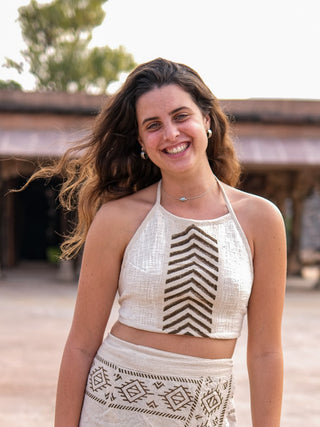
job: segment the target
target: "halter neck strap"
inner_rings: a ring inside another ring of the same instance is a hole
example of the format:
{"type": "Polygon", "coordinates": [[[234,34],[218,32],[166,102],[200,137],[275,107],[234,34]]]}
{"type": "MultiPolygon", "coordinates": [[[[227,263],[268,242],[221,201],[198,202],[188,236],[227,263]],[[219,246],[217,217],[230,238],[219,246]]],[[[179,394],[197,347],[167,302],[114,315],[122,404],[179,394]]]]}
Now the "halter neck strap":
{"type": "Polygon", "coordinates": [[[215,176],[215,178],[222,193],[225,203],[230,214],[232,214],[233,217],[237,217],[236,216],[231,203],[224,189],[222,184],[219,179],[215,176]]]}
{"type": "Polygon", "coordinates": [[[157,206],[158,205],[160,204],[161,198],[161,186],[162,180],[160,179],[157,186],[156,202],[157,206]]]}

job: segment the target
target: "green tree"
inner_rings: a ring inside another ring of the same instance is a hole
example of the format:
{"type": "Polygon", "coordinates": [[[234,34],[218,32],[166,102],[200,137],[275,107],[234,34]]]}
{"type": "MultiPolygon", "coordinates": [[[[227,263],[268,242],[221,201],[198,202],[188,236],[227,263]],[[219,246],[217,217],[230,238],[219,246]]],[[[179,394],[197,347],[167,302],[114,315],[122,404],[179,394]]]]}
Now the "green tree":
{"type": "MultiPolygon", "coordinates": [[[[40,4],[35,0],[31,0],[30,4],[19,9],[19,20],[23,37],[28,48],[21,52],[36,80],[36,89],[41,90],[68,91],[95,91],[96,94],[105,92],[109,83],[118,79],[120,73],[130,71],[135,65],[132,55],[126,52],[125,48],[121,46],[115,50],[107,46],[91,48],[88,46],[92,38],[92,32],[95,27],[101,24],[105,16],[102,6],[108,0],[54,0],[50,3],[40,4]]],[[[14,61],[6,60],[12,63],[14,69],[14,61]]]]}
{"type": "Polygon", "coordinates": [[[22,90],[22,86],[17,82],[13,80],[0,80],[0,90],[22,90]]]}
{"type": "MultiPolygon", "coordinates": [[[[14,80],[8,79],[6,80],[0,80],[0,90],[18,90],[22,91],[22,87],[20,83],[19,83],[14,80]]],[[[23,70],[23,64],[6,58],[6,63],[2,65],[7,68],[14,68],[20,75],[23,70]]]]}

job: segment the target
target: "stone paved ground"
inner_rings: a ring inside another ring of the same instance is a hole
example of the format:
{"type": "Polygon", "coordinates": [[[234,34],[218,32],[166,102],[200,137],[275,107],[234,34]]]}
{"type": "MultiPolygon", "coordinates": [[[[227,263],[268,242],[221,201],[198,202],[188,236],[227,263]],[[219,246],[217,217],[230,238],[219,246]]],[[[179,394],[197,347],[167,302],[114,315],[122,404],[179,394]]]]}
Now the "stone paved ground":
{"type": "MultiPolygon", "coordinates": [[[[0,427],[48,427],[53,425],[53,418],[56,383],[61,355],[70,324],[76,293],[76,284],[60,284],[56,279],[56,270],[47,268],[25,266],[17,270],[7,272],[6,278],[0,280],[0,427]]],[[[313,427],[320,426],[320,369],[319,365],[320,355],[320,291],[313,290],[310,285],[314,279],[308,280],[289,280],[286,297],[283,329],[285,357],[285,380],[282,427],[313,427]]],[[[245,366],[245,348],[246,326],[239,341],[235,355],[236,399],[239,427],[250,427],[248,397],[248,385],[245,366]]]]}

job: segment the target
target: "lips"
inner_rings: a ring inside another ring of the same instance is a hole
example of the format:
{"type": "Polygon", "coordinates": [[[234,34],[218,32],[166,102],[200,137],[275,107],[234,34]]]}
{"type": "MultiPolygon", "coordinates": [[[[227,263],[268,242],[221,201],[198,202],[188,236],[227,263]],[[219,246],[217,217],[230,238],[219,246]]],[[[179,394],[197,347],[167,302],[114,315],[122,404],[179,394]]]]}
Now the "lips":
{"type": "Polygon", "coordinates": [[[181,143],[181,144],[171,147],[166,148],[164,151],[165,152],[168,154],[176,154],[184,152],[189,146],[189,144],[187,143],[181,143]]]}

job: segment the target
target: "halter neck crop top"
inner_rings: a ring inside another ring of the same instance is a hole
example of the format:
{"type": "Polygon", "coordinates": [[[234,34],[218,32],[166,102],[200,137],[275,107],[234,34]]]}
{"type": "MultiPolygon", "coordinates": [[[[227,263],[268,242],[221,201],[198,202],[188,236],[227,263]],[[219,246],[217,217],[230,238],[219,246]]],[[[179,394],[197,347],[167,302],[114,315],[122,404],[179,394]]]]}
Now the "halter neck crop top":
{"type": "Polygon", "coordinates": [[[156,202],[142,222],[129,243],[125,251],[119,279],[119,321],[123,324],[142,330],[171,334],[228,339],[239,337],[253,282],[253,268],[250,247],[221,183],[217,180],[223,195],[228,210],[227,214],[215,219],[203,220],[195,220],[176,216],[165,209],[160,202],[161,180],[158,185],[156,202]]]}

